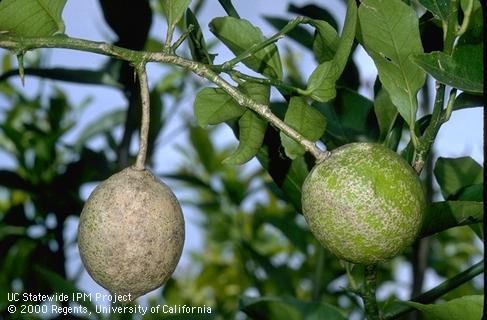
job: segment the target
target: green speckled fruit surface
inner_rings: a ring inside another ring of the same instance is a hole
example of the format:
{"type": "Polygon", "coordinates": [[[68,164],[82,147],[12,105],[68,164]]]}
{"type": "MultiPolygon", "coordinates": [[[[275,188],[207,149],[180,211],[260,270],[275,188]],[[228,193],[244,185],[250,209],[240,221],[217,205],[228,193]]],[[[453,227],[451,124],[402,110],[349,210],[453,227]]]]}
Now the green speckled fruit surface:
{"type": "Polygon", "coordinates": [[[81,214],[78,231],[78,243],[81,259],[88,272],[96,282],[114,294],[131,294],[132,300],[162,285],[172,274],[180,258],[184,242],[184,220],[179,203],[170,189],[147,170],[139,170],[129,167],[114,175],[96,187],[88,199],[81,214]]]}
{"type": "Polygon", "coordinates": [[[415,240],[421,227],[425,202],[424,193],[418,176],[408,163],[394,152],[379,144],[367,143],[352,143],[333,150],[330,157],[316,165],[305,180],[302,190],[302,199],[303,213],[311,231],[319,242],[340,258],[356,264],[372,264],[392,258],[401,252],[415,240]]]}

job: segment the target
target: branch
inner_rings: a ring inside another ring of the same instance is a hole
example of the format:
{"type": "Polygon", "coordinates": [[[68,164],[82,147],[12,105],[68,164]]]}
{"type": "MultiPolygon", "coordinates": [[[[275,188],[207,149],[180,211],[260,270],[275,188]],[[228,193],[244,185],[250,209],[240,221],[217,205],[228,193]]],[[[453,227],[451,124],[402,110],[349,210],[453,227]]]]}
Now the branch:
{"type": "Polygon", "coordinates": [[[178,47],[182,44],[191,33],[193,31],[194,27],[194,25],[190,24],[187,28],[187,29],[176,41],[172,46],[171,49],[172,52],[175,52],[178,47]]]}
{"type": "Polygon", "coordinates": [[[376,298],[377,274],[376,265],[369,265],[364,267],[365,269],[364,282],[364,286],[361,293],[362,298],[364,302],[364,307],[367,319],[370,320],[379,320],[379,310],[376,298]]]}
{"type": "Polygon", "coordinates": [[[451,115],[456,97],[457,90],[453,89],[450,91],[446,109],[443,109],[444,102],[445,88],[445,84],[439,84],[437,88],[435,102],[431,119],[430,124],[429,124],[420,140],[420,143],[415,153],[413,161],[413,166],[416,172],[420,173],[425,163],[427,157],[439,131],[442,124],[449,120],[451,115]]]}
{"type": "Polygon", "coordinates": [[[264,84],[273,86],[286,92],[302,94],[305,90],[288,84],[280,80],[276,79],[272,79],[256,77],[248,75],[236,70],[232,70],[230,71],[223,71],[228,74],[233,78],[235,77],[237,78],[256,83],[264,84]]]}
{"type": "Polygon", "coordinates": [[[174,54],[162,52],[154,52],[136,51],[115,46],[110,44],[63,36],[31,38],[27,37],[20,37],[4,35],[0,35],[0,48],[8,49],[16,53],[41,48],[58,48],[71,49],[90,52],[100,54],[127,61],[135,65],[140,65],[150,62],[157,62],[174,64],[184,68],[212,82],[221,88],[234,99],[237,103],[254,111],[271,124],[299,143],[318,160],[324,159],[329,155],[329,151],[324,151],[317,147],[315,143],[307,139],[272,113],[268,105],[260,104],[242,93],[222,78],[208,66],[194,61],[188,60],[174,54]]]}
{"type": "Polygon", "coordinates": [[[140,86],[141,108],[142,106],[141,115],[142,113],[141,119],[140,136],[139,151],[137,155],[135,167],[138,170],[144,170],[147,152],[148,142],[148,138],[150,122],[150,94],[148,84],[147,76],[145,68],[145,62],[135,67],[140,86]]]}

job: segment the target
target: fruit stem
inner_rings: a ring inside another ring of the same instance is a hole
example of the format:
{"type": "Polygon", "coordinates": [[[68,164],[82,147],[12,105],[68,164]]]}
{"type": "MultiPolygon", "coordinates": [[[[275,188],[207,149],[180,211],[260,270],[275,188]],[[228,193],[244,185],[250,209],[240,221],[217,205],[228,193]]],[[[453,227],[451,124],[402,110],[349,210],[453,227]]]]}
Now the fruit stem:
{"type": "Polygon", "coordinates": [[[367,320],[380,320],[379,314],[379,310],[376,298],[377,274],[377,269],[376,265],[365,265],[364,285],[362,291],[362,298],[364,302],[364,307],[367,320]]]}
{"type": "Polygon", "coordinates": [[[136,160],[135,169],[140,170],[145,170],[145,165],[148,143],[148,139],[150,120],[150,96],[148,83],[146,71],[145,66],[145,61],[136,66],[135,67],[136,72],[139,83],[140,89],[141,104],[142,110],[140,134],[140,138],[139,149],[136,160]]]}

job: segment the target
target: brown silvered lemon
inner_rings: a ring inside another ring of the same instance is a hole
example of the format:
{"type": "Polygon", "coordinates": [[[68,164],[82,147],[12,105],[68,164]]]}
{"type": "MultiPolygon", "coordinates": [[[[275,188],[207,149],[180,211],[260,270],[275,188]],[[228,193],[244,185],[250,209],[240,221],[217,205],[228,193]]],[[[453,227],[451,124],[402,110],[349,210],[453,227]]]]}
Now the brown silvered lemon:
{"type": "Polygon", "coordinates": [[[97,186],[88,199],[81,213],[78,232],[78,243],[81,259],[88,272],[95,281],[113,294],[130,294],[131,300],[161,286],[173,273],[181,255],[184,241],[184,221],[180,206],[175,196],[168,187],[147,170],[137,170],[133,167],[129,167],[115,174],[97,186]]]}
{"type": "Polygon", "coordinates": [[[306,178],[302,190],[302,201],[303,213],[311,231],[320,243],[340,258],[353,263],[366,265],[373,264],[392,258],[401,252],[415,240],[420,230],[425,206],[425,198],[421,183],[416,173],[408,163],[394,152],[381,145],[372,143],[352,143],[333,150],[330,157],[317,164],[306,178]]]}

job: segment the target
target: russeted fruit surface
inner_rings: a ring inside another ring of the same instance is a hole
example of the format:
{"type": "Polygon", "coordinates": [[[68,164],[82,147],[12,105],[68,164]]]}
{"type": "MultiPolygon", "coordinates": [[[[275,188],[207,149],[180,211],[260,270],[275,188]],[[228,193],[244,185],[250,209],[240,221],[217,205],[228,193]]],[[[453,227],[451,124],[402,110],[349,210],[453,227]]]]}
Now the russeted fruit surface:
{"type": "Polygon", "coordinates": [[[184,241],[184,220],[179,203],[169,187],[163,183],[147,170],[139,170],[129,167],[115,174],[97,186],[88,199],[81,213],[78,232],[78,243],[81,259],[88,272],[96,282],[114,294],[130,294],[131,300],[161,286],[173,273],[181,255],[184,241]]]}
{"type": "Polygon", "coordinates": [[[379,144],[369,143],[351,143],[335,149],[328,158],[315,165],[305,180],[302,189],[302,200],[303,214],[312,232],[319,242],[337,256],[352,263],[368,265],[387,260],[397,255],[415,240],[421,227],[425,202],[425,198],[421,183],[416,173],[408,163],[394,152],[379,144]]]}

